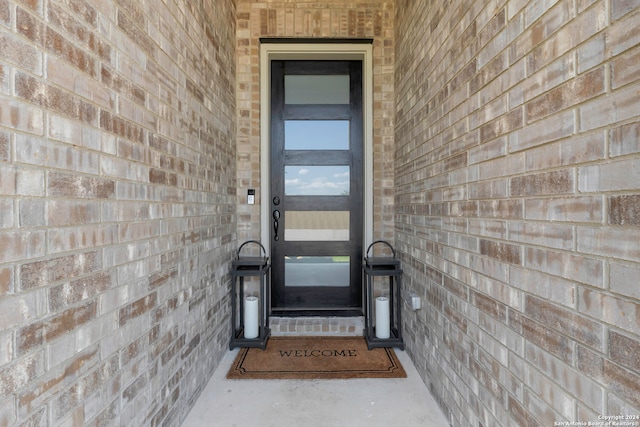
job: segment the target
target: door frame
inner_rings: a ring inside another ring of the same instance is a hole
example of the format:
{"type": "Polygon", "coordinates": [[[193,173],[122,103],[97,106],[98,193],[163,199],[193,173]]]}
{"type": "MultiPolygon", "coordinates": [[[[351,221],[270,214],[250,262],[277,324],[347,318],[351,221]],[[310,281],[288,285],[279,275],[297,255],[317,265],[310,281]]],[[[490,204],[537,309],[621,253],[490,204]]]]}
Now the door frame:
{"type": "Polygon", "coordinates": [[[270,229],[271,225],[270,196],[270,114],[271,60],[320,60],[324,59],[339,60],[361,60],[363,64],[362,80],[363,86],[362,96],[363,118],[363,172],[364,176],[363,195],[364,200],[363,219],[363,251],[367,248],[369,243],[373,241],[373,78],[373,48],[371,40],[352,40],[341,42],[335,41],[330,43],[316,42],[308,42],[303,42],[262,42],[260,46],[260,177],[260,204],[261,241],[269,243],[264,245],[268,255],[270,256],[270,229]]]}

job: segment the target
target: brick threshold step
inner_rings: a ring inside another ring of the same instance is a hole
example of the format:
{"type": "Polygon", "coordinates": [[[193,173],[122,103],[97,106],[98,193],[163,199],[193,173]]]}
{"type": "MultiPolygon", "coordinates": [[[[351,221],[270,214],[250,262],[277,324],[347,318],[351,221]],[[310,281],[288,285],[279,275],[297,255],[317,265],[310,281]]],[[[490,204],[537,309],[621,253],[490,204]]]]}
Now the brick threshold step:
{"type": "Polygon", "coordinates": [[[359,336],[363,334],[364,324],[364,316],[359,316],[355,317],[270,317],[271,336],[312,336],[316,335],[339,336],[359,336]]]}

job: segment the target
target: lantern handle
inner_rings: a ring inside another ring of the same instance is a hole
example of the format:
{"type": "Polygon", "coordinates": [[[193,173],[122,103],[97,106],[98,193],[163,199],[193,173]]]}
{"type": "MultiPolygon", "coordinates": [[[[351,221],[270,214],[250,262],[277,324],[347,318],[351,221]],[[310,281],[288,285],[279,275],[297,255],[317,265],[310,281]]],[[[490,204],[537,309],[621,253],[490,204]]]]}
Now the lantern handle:
{"type": "Polygon", "coordinates": [[[370,244],[366,252],[368,258],[369,256],[369,252],[374,245],[378,243],[381,243],[389,247],[392,253],[394,259],[396,257],[396,253],[395,250],[392,245],[387,242],[383,240],[377,240],[370,244]]]}
{"type": "Polygon", "coordinates": [[[259,241],[255,240],[249,240],[245,242],[239,247],[239,248],[237,252],[237,259],[241,258],[240,257],[240,253],[243,247],[248,244],[253,243],[254,243],[260,246],[263,257],[267,258],[266,257],[266,251],[264,247],[259,241]]]}

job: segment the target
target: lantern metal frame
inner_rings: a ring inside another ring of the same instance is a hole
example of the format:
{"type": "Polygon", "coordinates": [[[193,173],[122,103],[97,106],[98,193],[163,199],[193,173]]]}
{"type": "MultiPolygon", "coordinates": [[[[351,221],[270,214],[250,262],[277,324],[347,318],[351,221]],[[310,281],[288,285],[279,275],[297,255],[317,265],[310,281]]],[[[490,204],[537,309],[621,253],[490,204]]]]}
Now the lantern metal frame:
{"type": "Polygon", "coordinates": [[[245,347],[265,349],[271,333],[269,325],[269,318],[271,309],[270,302],[270,282],[269,271],[271,267],[264,246],[259,242],[252,239],[243,243],[238,249],[236,259],[232,261],[231,280],[232,332],[229,348],[245,347]],[[259,314],[258,323],[259,332],[257,338],[244,338],[244,284],[246,277],[259,277],[260,281],[259,288],[259,314]],[[252,257],[241,256],[242,248],[249,244],[259,244],[262,256],[252,257]]]}
{"type": "Polygon", "coordinates": [[[378,240],[369,245],[362,265],[363,271],[365,312],[365,328],[363,332],[369,350],[382,347],[394,347],[404,350],[404,343],[402,337],[401,305],[402,301],[402,270],[400,261],[396,257],[395,249],[386,241],[378,240]],[[373,305],[374,301],[374,280],[375,276],[389,276],[388,290],[390,305],[390,338],[378,338],[375,334],[373,305]],[[394,256],[373,257],[368,255],[373,246],[380,243],[389,247],[394,256]]]}

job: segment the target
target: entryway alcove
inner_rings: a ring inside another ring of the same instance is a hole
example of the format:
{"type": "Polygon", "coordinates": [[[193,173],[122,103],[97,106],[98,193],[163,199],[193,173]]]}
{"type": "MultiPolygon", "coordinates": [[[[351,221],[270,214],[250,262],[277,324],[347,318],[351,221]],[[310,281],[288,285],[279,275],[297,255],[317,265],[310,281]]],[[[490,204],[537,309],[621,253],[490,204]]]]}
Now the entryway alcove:
{"type": "Polygon", "coordinates": [[[260,207],[261,240],[268,249],[272,264],[272,328],[274,333],[295,333],[314,328],[323,333],[352,331],[361,323],[362,309],[361,263],[363,247],[373,232],[373,128],[372,112],[373,106],[372,40],[300,40],[260,39],[261,131],[260,193],[264,195],[260,207]],[[330,320],[333,316],[352,319],[330,320]]]}

